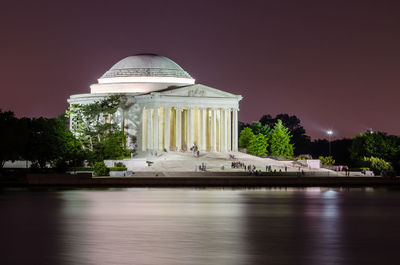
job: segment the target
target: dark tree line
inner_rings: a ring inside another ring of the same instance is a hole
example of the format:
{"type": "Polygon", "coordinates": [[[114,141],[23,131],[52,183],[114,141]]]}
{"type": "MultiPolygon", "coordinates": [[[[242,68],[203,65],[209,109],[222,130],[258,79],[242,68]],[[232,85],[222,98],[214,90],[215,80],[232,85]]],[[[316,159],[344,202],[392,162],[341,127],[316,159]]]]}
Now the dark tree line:
{"type": "Polygon", "coordinates": [[[75,165],[79,163],[84,159],[80,142],[75,138],[71,132],[67,130],[65,122],[59,119],[53,118],[22,118],[20,119],[16,118],[13,112],[9,111],[4,112],[0,110],[0,167],[1,169],[6,161],[25,160],[32,162],[33,167],[42,168],[46,167],[47,163],[52,163],[54,167],[59,167],[69,165],[75,165]]]}
{"type": "Polygon", "coordinates": [[[129,155],[132,150],[128,150],[126,145],[127,135],[120,129],[118,125],[111,117],[117,110],[120,105],[120,96],[111,96],[94,103],[82,105],[74,105],[67,111],[67,115],[61,115],[57,118],[23,118],[17,119],[12,111],[7,111],[3,112],[0,108],[0,169],[2,169],[6,161],[24,160],[33,162],[31,167],[44,169],[49,165],[53,168],[64,170],[69,167],[82,166],[85,160],[90,166],[97,162],[106,159],[119,159],[129,155]],[[75,135],[67,129],[69,122],[70,118],[74,127],[75,135]]]}

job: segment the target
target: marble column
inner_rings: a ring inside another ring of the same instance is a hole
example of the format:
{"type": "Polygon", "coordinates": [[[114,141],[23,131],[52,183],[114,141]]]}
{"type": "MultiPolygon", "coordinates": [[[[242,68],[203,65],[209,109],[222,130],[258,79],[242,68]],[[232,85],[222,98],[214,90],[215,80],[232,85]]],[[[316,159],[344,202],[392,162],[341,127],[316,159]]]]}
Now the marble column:
{"type": "Polygon", "coordinates": [[[194,121],[193,112],[194,112],[193,108],[189,107],[188,110],[187,115],[188,113],[188,127],[187,125],[188,131],[188,137],[187,146],[188,150],[193,145],[194,141],[194,121]]]}
{"type": "Polygon", "coordinates": [[[182,127],[181,115],[182,113],[182,108],[175,108],[176,110],[176,143],[177,151],[180,151],[182,147],[181,135],[182,127]]]}
{"type": "Polygon", "coordinates": [[[228,111],[227,109],[223,109],[224,117],[223,121],[224,123],[224,146],[223,150],[224,152],[228,152],[228,111]]]}
{"type": "Polygon", "coordinates": [[[212,111],[211,134],[211,150],[212,152],[216,152],[217,150],[216,142],[217,136],[217,127],[216,129],[217,122],[216,124],[217,109],[214,109],[213,107],[212,111]]]}
{"type": "Polygon", "coordinates": [[[143,109],[141,106],[140,111],[138,117],[140,117],[140,120],[138,124],[137,123],[136,134],[136,150],[139,151],[144,151],[143,142],[143,120],[144,122],[143,113],[143,109]]]}
{"type": "Polygon", "coordinates": [[[72,113],[70,113],[69,120],[69,130],[75,135],[74,131],[75,131],[74,125],[73,121],[74,117],[72,113]]]}
{"type": "Polygon", "coordinates": [[[232,148],[234,152],[238,151],[238,111],[237,109],[233,109],[233,114],[232,127],[233,125],[232,133],[233,131],[232,140],[233,146],[232,148]]]}
{"type": "Polygon", "coordinates": [[[206,151],[206,129],[207,113],[207,109],[205,108],[201,108],[200,111],[200,125],[199,123],[200,131],[199,137],[200,139],[200,151],[206,151]]]}
{"type": "Polygon", "coordinates": [[[154,109],[154,114],[153,119],[154,123],[153,132],[154,137],[153,144],[153,150],[156,151],[158,150],[159,144],[159,108],[157,107],[155,108],[154,109]]]}
{"type": "Polygon", "coordinates": [[[218,122],[219,126],[218,138],[219,138],[217,151],[222,152],[223,150],[223,110],[220,109],[218,110],[219,114],[219,118],[218,122]]]}
{"type": "Polygon", "coordinates": [[[170,149],[170,115],[171,107],[166,107],[164,108],[165,112],[165,136],[164,143],[165,143],[164,147],[168,152],[170,149]]]}
{"type": "Polygon", "coordinates": [[[147,141],[146,143],[147,147],[147,151],[151,150],[152,146],[151,144],[152,142],[152,135],[151,131],[152,127],[152,109],[148,108],[147,110],[146,108],[147,116],[147,141]]]}
{"type": "Polygon", "coordinates": [[[228,129],[227,127],[228,137],[228,151],[232,151],[232,130],[231,119],[232,121],[231,116],[231,111],[229,108],[227,111],[227,123],[228,129]]]}

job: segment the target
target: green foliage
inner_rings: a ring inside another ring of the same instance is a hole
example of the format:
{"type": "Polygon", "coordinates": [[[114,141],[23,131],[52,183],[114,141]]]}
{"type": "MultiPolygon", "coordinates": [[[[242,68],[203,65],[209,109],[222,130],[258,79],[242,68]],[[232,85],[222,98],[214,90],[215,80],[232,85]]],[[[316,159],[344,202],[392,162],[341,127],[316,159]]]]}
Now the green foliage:
{"type": "Polygon", "coordinates": [[[250,140],[247,149],[248,153],[259,156],[264,156],[267,154],[267,150],[268,144],[266,136],[261,133],[254,135],[250,140]]]}
{"type": "Polygon", "coordinates": [[[72,119],[72,126],[71,130],[75,133],[78,139],[83,143],[83,147],[92,151],[94,150],[94,146],[97,142],[101,142],[104,137],[109,133],[107,132],[118,130],[118,125],[109,122],[111,117],[118,109],[120,102],[120,97],[115,95],[114,95],[100,101],[90,104],[72,104],[66,112],[66,116],[72,119]]]}
{"type": "Polygon", "coordinates": [[[291,135],[289,131],[286,127],[284,127],[281,120],[278,120],[273,129],[272,132],[270,139],[270,149],[271,155],[275,156],[279,156],[288,157],[293,156],[294,150],[293,146],[294,145],[290,144],[291,135]]]}
{"type": "Polygon", "coordinates": [[[400,150],[400,141],[399,137],[385,134],[387,133],[377,132],[368,131],[353,138],[353,141],[350,150],[351,159],[354,161],[358,161],[363,160],[364,157],[374,157],[381,158],[387,161],[393,161],[398,154],[400,150]]]}
{"type": "Polygon", "coordinates": [[[95,162],[94,164],[93,175],[96,176],[108,176],[109,174],[109,168],[107,168],[104,162],[95,162]]]}
{"type": "Polygon", "coordinates": [[[263,115],[260,121],[262,125],[269,125],[270,128],[273,128],[276,123],[281,120],[283,125],[287,128],[292,136],[291,138],[291,142],[296,148],[296,155],[304,154],[309,153],[311,140],[309,136],[307,135],[305,130],[301,123],[300,119],[296,115],[281,114],[277,114],[273,119],[271,115],[263,115]]]}
{"type": "Polygon", "coordinates": [[[332,156],[328,156],[324,157],[325,156],[320,156],[319,159],[322,164],[326,166],[331,166],[335,164],[335,161],[332,156]]]}
{"type": "Polygon", "coordinates": [[[54,163],[55,166],[60,169],[65,169],[67,165],[76,165],[81,163],[83,159],[83,155],[80,142],[65,128],[65,124],[61,121],[57,119],[38,118],[30,120],[28,141],[26,149],[26,159],[37,165],[41,168],[45,168],[47,163],[54,163]]]}
{"type": "Polygon", "coordinates": [[[118,167],[127,167],[121,162],[117,162],[113,164],[115,165],[113,166],[118,167]]]}
{"type": "Polygon", "coordinates": [[[251,128],[247,127],[245,127],[240,133],[239,142],[239,146],[243,148],[247,148],[251,139],[255,136],[251,128]]]}
{"type": "Polygon", "coordinates": [[[126,140],[127,138],[124,132],[120,131],[114,131],[116,132],[109,133],[108,137],[101,143],[103,145],[104,149],[104,159],[121,159],[128,155],[129,155],[130,151],[126,149],[126,140]]]}
{"type": "Polygon", "coordinates": [[[86,157],[89,162],[101,161],[105,159],[117,159],[122,158],[130,154],[130,150],[126,149],[126,134],[122,131],[117,123],[112,119],[112,115],[117,111],[120,104],[120,96],[114,95],[100,101],[90,104],[85,105],[73,104],[67,112],[67,116],[72,120],[72,128],[77,138],[81,141],[86,152],[86,157]]]}
{"type": "Polygon", "coordinates": [[[363,159],[363,163],[364,161],[366,166],[367,164],[369,168],[373,171],[375,175],[377,175],[381,174],[382,171],[388,171],[393,169],[391,165],[383,159],[374,157],[370,156],[372,157],[364,157],[363,159]]]}
{"type": "Polygon", "coordinates": [[[254,135],[260,134],[260,133],[264,135],[267,139],[269,138],[272,132],[271,128],[266,124],[264,125],[261,124],[261,122],[252,122],[252,124],[250,126],[254,135]]]}
{"type": "Polygon", "coordinates": [[[33,119],[25,118],[17,119],[12,112],[3,112],[0,109],[0,169],[6,160],[12,160],[23,159],[31,161],[34,168],[45,168],[48,163],[58,171],[65,171],[68,167],[73,166],[81,165],[84,158],[81,144],[66,127],[65,119],[53,119],[43,118],[33,119]]]}

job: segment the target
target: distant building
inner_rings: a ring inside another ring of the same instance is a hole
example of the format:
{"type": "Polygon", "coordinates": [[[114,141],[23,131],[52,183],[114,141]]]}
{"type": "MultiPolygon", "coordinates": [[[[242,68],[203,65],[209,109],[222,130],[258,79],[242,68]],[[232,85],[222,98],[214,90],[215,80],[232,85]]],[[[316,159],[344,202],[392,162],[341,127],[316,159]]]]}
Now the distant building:
{"type": "MultiPolygon", "coordinates": [[[[90,85],[90,94],[84,94],[72,95],[68,100],[69,104],[88,104],[103,99],[112,94],[118,94],[122,95],[120,108],[112,118],[122,126],[129,136],[128,143],[138,151],[178,151],[182,149],[187,149],[195,143],[201,151],[221,152],[238,151],[238,118],[239,102],[243,97],[200,84],[196,84],[194,79],[176,63],[165,57],[152,54],[139,54],[134,56],[130,56],[118,62],[99,79],[98,83],[90,85]]],[[[73,131],[73,124],[70,125],[73,131]]]]}

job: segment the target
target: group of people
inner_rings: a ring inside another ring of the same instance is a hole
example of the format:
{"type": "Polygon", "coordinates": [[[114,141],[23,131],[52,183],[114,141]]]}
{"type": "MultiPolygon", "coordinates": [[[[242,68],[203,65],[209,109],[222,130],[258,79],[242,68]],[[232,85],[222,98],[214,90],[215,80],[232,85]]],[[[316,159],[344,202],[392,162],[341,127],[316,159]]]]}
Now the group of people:
{"type": "Polygon", "coordinates": [[[202,161],[201,165],[197,166],[199,167],[195,166],[195,170],[196,172],[198,168],[199,171],[205,172],[207,169],[207,165],[203,162],[202,161]]]}
{"type": "Polygon", "coordinates": [[[233,161],[231,164],[231,168],[246,168],[246,166],[243,162],[237,161],[233,161]]]}
{"type": "Polygon", "coordinates": [[[248,171],[250,175],[257,175],[257,176],[262,174],[261,170],[257,170],[256,166],[254,165],[248,165],[247,167],[247,171],[248,171]]]}
{"type": "MultiPolygon", "coordinates": [[[[273,170],[271,165],[266,165],[266,172],[277,172],[277,170],[275,169],[273,170]]],[[[286,165],[284,168],[285,173],[286,171],[287,173],[288,168],[286,165]]],[[[279,169],[279,172],[282,172],[282,169],[279,169]]]]}
{"type": "Polygon", "coordinates": [[[193,144],[190,148],[190,150],[192,153],[194,157],[199,157],[200,152],[199,151],[198,146],[195,144],[193,144]]]}

